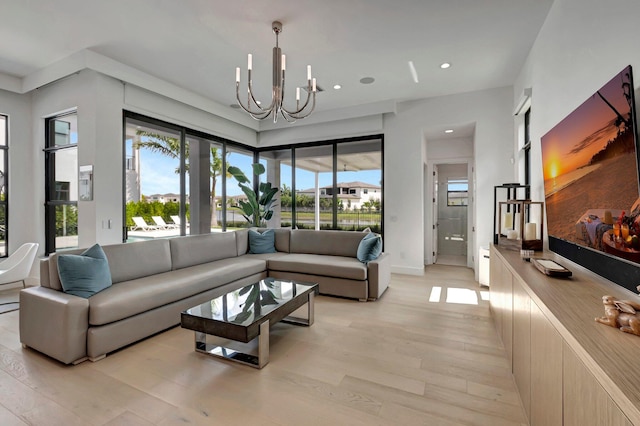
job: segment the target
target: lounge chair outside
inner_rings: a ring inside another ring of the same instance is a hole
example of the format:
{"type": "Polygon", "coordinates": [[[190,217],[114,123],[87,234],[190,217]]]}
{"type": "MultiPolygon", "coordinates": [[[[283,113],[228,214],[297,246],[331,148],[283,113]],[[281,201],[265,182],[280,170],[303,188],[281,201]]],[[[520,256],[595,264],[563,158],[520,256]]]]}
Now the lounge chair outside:
{"type": "Polygon", "coordinates": [[[152,216],[152,218],[155,223],[158,227],[160,229],[165,229],[163,230],[172,229],[176,229],[179,227],[176,223],[167,224],[161,216],[152,216]]]}
{"type": "MultiPolygon", "coordinates": [[[[171,218],[178,228],[180,227],[181,221],[179,216],[177,215],[170,215],[171,218]]],[[[189,227],[189,223],[187,221],[186,226],[189,227]]]]}
{"type": "Polygon", "coordinates": [[[139,230],[146,231],[155,230],[159,229],[158,226],[152,225],[148,225],[142,217],[131,217],[135,224],[136,225],[131,228],[131,231],[139,230]]]}

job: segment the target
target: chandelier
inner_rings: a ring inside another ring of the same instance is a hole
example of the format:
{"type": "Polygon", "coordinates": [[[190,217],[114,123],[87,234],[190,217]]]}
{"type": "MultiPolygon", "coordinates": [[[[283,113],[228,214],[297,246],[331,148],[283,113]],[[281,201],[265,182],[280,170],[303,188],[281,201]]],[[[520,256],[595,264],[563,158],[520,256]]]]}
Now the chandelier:
{"type": "Polygon", "coordinates": [[[311,66],[307,65],[307,73],[306,100],[301,105],[301,87],[296,87],[296,106],[294,110],[286,109],[283,104],[285,87],[286,56],[282,53],[278,43],[278,36],[282,31],[282,23],[275,20],[272,24],[272,29],[276,36],[276,44],[273,50],[273,76],[272,99],[269,106],[262,107],[260,102],[257,101],[253,93],[252,74],[252,54],[248,54],[248,76],[247,99],[246,105],[243,104],[240,98],[240,68],[236,67],[236,96],[239,106],[257,120],[263,120],[273,114],[273,122],[276,123],[279,113],[287,122],[294,122],[298,119],[302,119],[309,116],[315,108],[316,89],[316,79],[311,77],[311,66]]]}

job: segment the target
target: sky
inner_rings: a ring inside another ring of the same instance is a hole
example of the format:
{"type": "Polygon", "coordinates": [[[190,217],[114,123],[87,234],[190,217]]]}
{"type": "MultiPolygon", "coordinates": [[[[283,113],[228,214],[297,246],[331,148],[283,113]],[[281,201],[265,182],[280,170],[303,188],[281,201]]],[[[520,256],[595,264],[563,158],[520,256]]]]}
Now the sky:
{"type": "MultiPolygon", "coordinates": [[[[563,175],[587,164],[593,155],[604,147],[617,133],[617,128],[612,123],[616,116],[612,109],[595,93],[581,105],[546,134],[542,138],[542,160],[545,180],[563,175]]],[[[600,89],[600,93],[623,115],[629,114],[629,106],[623,94],[621,86],[623,74],[631,68],[626,68],[600,89]]]]}
{"type": "MultiPolygon", "coordinates": [[[[146,196],[154,194],[180,193],[180,182],[179,175],[175,172],[179,164],[178,160],[143,148],[140,155],[141,169],[141,193],[146,196]]],[[[338,182],[360,181],[380,186],[381,174],[380,170],[373,171],[343,172],[338,172],[338,182]]],[[[242,169],[250,178],[252,157],[236,153],[230,153],[227,162],[242,169]]],[[[315,184],[315,173],[299,171],[296,177],[296,186],[298,190],[313,188],[315,184]]],[[[227,195],[233,196],[243,194],[234,178],[230,178],[227,183],[227,195]]],[[[291,166],[283,165],[281,173],[283,183],[291,188],[291,166]]],[[[320,186],[332,185],[332,173],[321,173],[319,177],[320,186]]],[[[216,193],[221,194],[222,182],[218,181],[216,193]]],[[[130,143],[128,142],[127,151],[130,156],[130,143]]]]}

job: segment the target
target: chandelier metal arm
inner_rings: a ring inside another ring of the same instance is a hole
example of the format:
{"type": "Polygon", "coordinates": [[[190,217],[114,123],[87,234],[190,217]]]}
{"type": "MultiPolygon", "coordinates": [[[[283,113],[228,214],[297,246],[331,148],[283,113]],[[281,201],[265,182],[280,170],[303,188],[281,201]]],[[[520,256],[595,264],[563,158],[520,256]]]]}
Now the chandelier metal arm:
{"type": "Polygon", "coordinates": [[[273,49],[272,86],[272,99],[269,107],[262,107],[255,97],[253,92],[252,75],[252,55],[248,54],[248,73],[247,100],[246,107],[240,99],[239,89],[240,79],[240,68],[236,68],[236,98],[239,106],[253,118],[257,120],[263,120],[273,113],[273,118],[276,124],[278,115],[282,115],[285,120],[290,123],[308,116],[314,111],[316,103],[316,80],[311,78],[311,67],[307,65],[307,96],[304,104],[300,107],[300,87],[296,91],[296,109],[291,111],[284,107],[285,79],[286,59],[279,46],[278,40],[278,36],[282,29],[282,24],[275,20],[272,24],[273,31],[276,35],[276,44],[273,49]],[[312,101],[311,108],[307,109],[308,105],[312,101]],[[252,103],[257,109],[257,111],[253,110],[252,103]]]}

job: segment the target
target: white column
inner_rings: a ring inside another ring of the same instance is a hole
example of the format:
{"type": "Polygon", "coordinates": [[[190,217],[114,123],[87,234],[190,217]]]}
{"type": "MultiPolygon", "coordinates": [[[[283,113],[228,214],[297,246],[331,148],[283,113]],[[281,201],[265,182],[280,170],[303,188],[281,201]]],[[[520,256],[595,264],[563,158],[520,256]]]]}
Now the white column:
{"type": "Polygon", "coordinates": [[[315,226],[315,230],[320,230],[320,202],[319,179],[319,172],[315,172],[315,226]]]}

